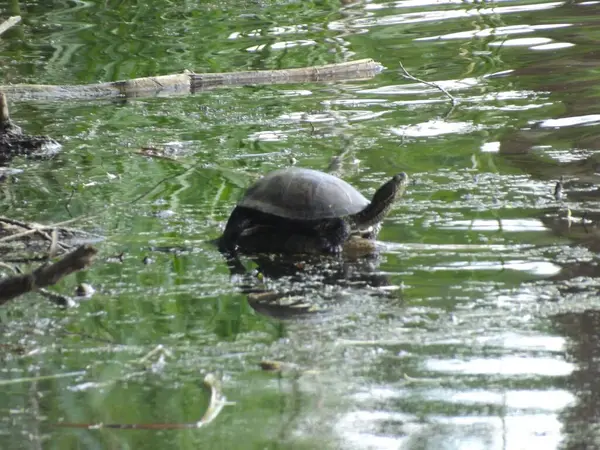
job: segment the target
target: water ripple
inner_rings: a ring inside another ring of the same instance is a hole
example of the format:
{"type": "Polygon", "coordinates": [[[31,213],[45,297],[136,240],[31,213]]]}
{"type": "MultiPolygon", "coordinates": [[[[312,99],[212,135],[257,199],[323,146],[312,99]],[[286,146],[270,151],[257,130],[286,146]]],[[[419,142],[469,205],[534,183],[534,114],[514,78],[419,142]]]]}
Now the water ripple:
{"type": "Polygon", "coordinates": [[[563,23],[565,24],[554,24],[528,25],[524,24],[498,27],[492,27],[481,30],[473,30],[428,37],[416,38],[415,41],[443,40],[460,39],[467,39],[489,37],[497,37],[506,36],[514,34],[519,34],[532,33],[541,30],[569,27],[573,24],[563,23]]]}

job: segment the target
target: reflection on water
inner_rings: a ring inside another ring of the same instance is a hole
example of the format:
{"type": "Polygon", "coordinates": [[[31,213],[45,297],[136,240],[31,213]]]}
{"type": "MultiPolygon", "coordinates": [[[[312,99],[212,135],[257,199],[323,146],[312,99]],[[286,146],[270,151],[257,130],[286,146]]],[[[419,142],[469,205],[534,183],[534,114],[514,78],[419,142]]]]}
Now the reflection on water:
{"type": "Polygon", "coordinates": [[[0,448],[7,448],[150,448],[177,448],[510,449],[596,448],[599,441],[598,294],[600,127],[598,83],[600,2],[499,1],[494,3],[406,0],[317,5],[309,2],[152,4],[133,9],[104,4],[32,5],[19,37],[0,40],[3,82],[84,83],[189,70],[215,71],[297,67],[360,57],[378,60],[388,68],[372,80],[324,84],[230,89],[174,99],[128,99],[118,103],[14,102],[13,117],[34,133],[61,136],[64,152],[51,161],[17,161],[1,178],[3,215],[58,222],[79,214],[97,215],[90,227],[106,236],[103,255],[123,254],[122,262],[99,261],[93,269],[56,288],[71,293],[76,281],[94,284],[96,295],[72,311],[58,311],[36,298],[10,305],[0,322],[3,337],[0,448]],[[391,174],[403,169],[415,181],[384,223],[374,259],[294,261],[268,257],[244,258],[233,271],[208,241],[218,236],[233,205],[254,177],[291,163],[324,171],[334,156],[341,175],[368,195],[391,174]],[[148,423],[197,421],[208,400],[200,382],[207,371],[220,375],[227,397],[233,401],[212,424],[189,433],[167,433],[56,429],[50,426],[58,421],[148,423]],[[145,146],[177,148],[174,161],[142,158],[131,153],[145,146]],[[398,60],[414,75],[439,84],[459,100],[455,108],[441,89],[401,78],[398,60]],[[139,359],[159,343],[168,350],[159,362],[140,367],[139,359]],[[265,373],[258,367],[261,360],[280,361],[287,370],[265,373]],[[141,264],[151,252],[154,264],[141,264]]]}
{"type": "Polygon", "coordinates": [[[476,219],[471,221],[461,220],[450,221],[446,224],[438,225],[443,228],[452,229],[461,229],[466,230],[468,229],[482,231],[498,231],[502,230],[507,231],[543,231],[547,229],[539,219],[506,219],[490,220],[476,219]]]}
{"type": "Polygon", "coordinates": [[[590,443],[597,443],[599,437],[597,425],[597,420],[600,413],[598,393],[599,368],[597,363],[600,350],[597,331],[600,324],[600,316],[597,310],[587,310],[580,313],[564,313],[551,317],[556,329],[567,336],[567,352],[569,356],[577,365],[577,369],[569,376],[567,384],[574,394],[576,401],[563,410],[563,415],[568,436],[563,444],[565,449],[573,449],[591,447],[590,443]]]}

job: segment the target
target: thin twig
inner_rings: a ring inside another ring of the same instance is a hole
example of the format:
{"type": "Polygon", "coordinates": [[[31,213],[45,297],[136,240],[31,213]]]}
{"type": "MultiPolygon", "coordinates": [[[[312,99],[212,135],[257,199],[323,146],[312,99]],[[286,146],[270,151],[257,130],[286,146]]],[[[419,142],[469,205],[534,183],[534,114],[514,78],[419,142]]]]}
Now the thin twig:
{"type": "Polygon", "coordinates": [[[19,16],[12,16],[0,25],[0,35],[21,21],[21,17],[19,16]]]}
{"type": "Polygon", "coordinates": [[[0,386],[10,385],[15,384],[29,382],[52,380],[60,378],[80,376],[85,374],[85,371],[75,371],[77,372],[57,373],[48,375],[17,378],[11,379],[4,379],[0,380],[0,386]]]}
{"type": "Polygon", "coordinates": [[[403,65],[402,62],[399,62],[400,69],[402,70],[402,74],[405,78],[422,83],[423,84],[433,87],[441,91],[451,100],[453,104],[457,104],[459,101],[444,88],[440,85],[434,82],[429,82],[415,77],[408,72],[403,65]]]}
{"type": "MultiPolygon", "coordinates": [[[[87,216],[83,215],[64,221],[48,225],[39,225],[39,227],[30,229],[27,231],[7,236],[0,238],[0,242],[3,242],[13,240],[17,238],[23,237],[40,231],[41,230],[50,230],[58,227],[67,231],[69,231],[68,229],[61,227],[63,226],[77,221],[83,219],[90,219],[100,217],[100,213],[95,215],[87,216]]],[[[0,217],[0,222],[4,222],[11,223],[7,221],[10,221],[16,223],[13,219],[8,219],[4,217],[0,217]]]]}
{"type": "Polygon", "coordinates": [[[402,76],[407,79],[421,83],[429,86],[439,90],[443,93],[450,99],[452,106],[451,108],[445,116],[446,118],[450,115],[454,108],[458,103],[458,99],[451,94],[443,87],[437,83],[433,82],[429,82],[415,77],[409,73],[403,65],[401,61],[399,61],[399,66],[402,72],[402,76]]]}
{"type": "Polygon", "coordinates": [[[0,261],[0,268],[4,268],[11,271],[16,272],[16,268],[2,261],[0,261]]]}
{"type": "MultiPolygon", "coordinates": [[[[52,247],[56,248],[59,247],[63,250],[66,250],[70,248],[70,246],[63,244],[58,241],[58,236],[56,233],[56,238],[43,231],[48,229],[53,230],[53,234],[57,229],[52,227],[29,223],[24,222],[4,217],[0,217],[0,222],[3,222],[12,225],[27,229],[29,232],[38,234],[44,239],[50,242],[52,247]]],[[[13,238],[19,234],[14,234],[3,238],[0,240],[12,240],[9,238],[13,238]]],[[[52,257],[53,255],[49,256],[52,257]]]]}

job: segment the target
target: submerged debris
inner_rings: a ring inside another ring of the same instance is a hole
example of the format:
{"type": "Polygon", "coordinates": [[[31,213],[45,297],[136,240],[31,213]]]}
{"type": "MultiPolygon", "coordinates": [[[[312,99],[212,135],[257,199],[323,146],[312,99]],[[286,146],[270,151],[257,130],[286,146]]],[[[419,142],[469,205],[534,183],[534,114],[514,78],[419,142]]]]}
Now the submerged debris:
{"type": "Polygon", "coordinates": [[[100,241],[101,237],[77,229],[64,227],[71,221],[47,225],[32,222],[28,222],[0,216],[0,261],[7,263],[23,263],[47,260],[49,256],[59,256],[81,244],[100,241]]]}
{"type": "Polygon", "coordinates": [[[100,239],[83,231],[63,227],[72,220],[57,224],[45,225],[34,223],[29,223],[6,217],[0,217],[0,268],[8,269],[9,275],[4,278],[0,278],[0,304],[27,292],[36,291],[54,303],[60,306],[70,306],[76,304],[70,297],[47,291],[42,288],[56,283],[63,277],[75,271],[81,270],[90,265],[97,251],[89,244],[100,239]],[[47,262],[57,257],[63,257],[52,264],[43,265],[28,273],[13,264],[18,263],[47,262]]]}

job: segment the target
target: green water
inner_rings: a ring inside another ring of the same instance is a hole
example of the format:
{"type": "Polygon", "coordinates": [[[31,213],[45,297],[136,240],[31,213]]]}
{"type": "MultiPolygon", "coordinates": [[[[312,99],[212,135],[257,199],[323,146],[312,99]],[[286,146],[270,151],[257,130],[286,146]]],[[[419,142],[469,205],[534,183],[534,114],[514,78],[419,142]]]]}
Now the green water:
{"type": "Polygon", "coordinates": [[[0,309],[0,449],[163,449],[167,448],[262,449],[509,449],[600,448],[598,309],[598,168],[595,153],[600,147],[600,2],[505,1],[483,3],[408,1],[343,4],[339,2],[100,2],[10,3],[0,0],[0,20],[19,13],[24,22],[0,37],[0,83],[81,84],[174,73],[282,69],[372,57],[387,69],[363,81],[229,88],[176,97],[86,101],[10,101],[11,117],[30,134],[49,134],[63,144],[62,152],[50,160],[15,159],[9,167],[22,170],[0,181],[0,215],[50,224],[85,215],[80,227],[104,237],[94,266],[61,281],[53,290],[70,295],[79,282],[91,283],[97,293],[73,309],[59,309],[36,293],[19,298],[0,309]],[[414,182],[386,220],[378,242],[379,258],[341,264],[307,266],[299,275],[287,266],[246,258],[247,277],[235,276],[209,240],[217,237],[237,200],[256,176],[290,164],[324,170],[341,154],[340,175],[368,196],[394,173],[405,170],[414,182]],[[206,373],[215,373],[230,404],[208,425],[196,430],[89,430],[55,424],[145,424],[198,422],[211,396],[202,381],[206,373]],[[246,286],[296,296],[322,312],[310,314],[254,302],[246,286]],[[399,62],[414,76],[439,83],[459,101],[454,108],[440,90],[401,77],[399,62]],[[176,162],[135,155],[143,147],[166,149],[176,162]],[[279,360],[290,366],[283,373],[264,372],[258,365],[263,360],[279,360]],[[562,175],[565,195],[557,201],[552,191],[562,175]],[[163,350],[144,362],[139,361],[160,344],[163,350]],[[109,258],[123,252],[123,262],[109,258]]]}

